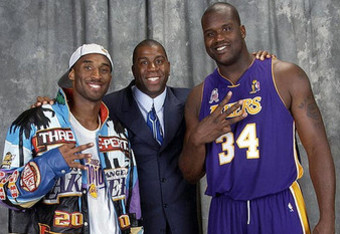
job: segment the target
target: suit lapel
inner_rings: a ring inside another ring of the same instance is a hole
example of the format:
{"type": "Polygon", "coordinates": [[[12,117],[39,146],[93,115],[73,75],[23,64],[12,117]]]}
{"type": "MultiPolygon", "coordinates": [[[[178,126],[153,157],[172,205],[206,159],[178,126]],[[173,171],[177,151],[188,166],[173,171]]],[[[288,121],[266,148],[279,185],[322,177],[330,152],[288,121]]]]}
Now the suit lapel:
{"type": "Polygon", "coordinates": [[[182,121],[184,113],[183,112],[183,107],[181,102],[175,96],[170,88],[167,88],[167,95],[164,104],[164,114],[163,112],[164,123],[165,135],[163,143],[161,147],[161,150],[165,148],[174,137],[178,129],[178,128],[182,121]]]}
{"type": "Polygon", "coordinates": [[[135,100],[134,99],[131,88],[134,83],[135,82],[131,82],[129,86],[126,88],[125,93],[127,95],[123,95],[121,106],[120,117],[121,122],[135,135],[142,139],[144,142],[150,145],[155,146],[159,146],[155,139],[153,138],[152,134],[143,117],[135,100]]]}
{"type": "MultiPolygon", "coordinates": [[[[128,128],[135,135],[142,139],[145,143],[153,146],[154,147],[159,147],[159,145],[153,137],[151,132],[146,123],[133,96],[131,88],[134,83],[135,82],[131,82],[125,90],[124,94],[122,98],[121,107],[121,111],[118,111],[119,118],[126,128],[128,128]]],[[[164,110],[163,114],[165,135],[161,149],[162,151],[174,137],[177,131],[179,126],[182,122],[184,113],[182,104],[173,93],[171,89],[167,87],[167,94],[164,103],[164,110]]]]}

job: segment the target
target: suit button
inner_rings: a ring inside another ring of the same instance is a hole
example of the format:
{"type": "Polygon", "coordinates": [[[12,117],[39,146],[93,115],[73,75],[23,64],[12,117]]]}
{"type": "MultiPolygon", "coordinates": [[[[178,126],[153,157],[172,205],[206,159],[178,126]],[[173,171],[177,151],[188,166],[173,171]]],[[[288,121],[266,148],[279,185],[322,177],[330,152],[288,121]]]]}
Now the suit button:
{"type": "Polygon", "coordinates": [[[163,183],[164,183],[168,180],[166,178],[162,178],[161,181],[163,183]]]}
{"type": "Polygon", "coordinates": [[[168,204],[164,203],[166,204],[163,204],[163,207],[166,208],[168,207],[168,204]]]}

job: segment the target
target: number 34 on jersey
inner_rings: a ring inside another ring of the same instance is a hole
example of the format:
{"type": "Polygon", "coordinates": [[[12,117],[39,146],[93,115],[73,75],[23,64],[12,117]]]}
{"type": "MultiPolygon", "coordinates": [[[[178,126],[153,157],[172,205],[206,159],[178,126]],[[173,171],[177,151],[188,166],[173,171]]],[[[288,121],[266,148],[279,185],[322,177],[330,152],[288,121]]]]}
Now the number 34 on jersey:
{"type": "MultiPolygon", "coordinates": [[[[259,140],[256,133],[256,123],[248,123],[244,128],[236,140],[237,146],[241,149],[247,149],[246,154],[247,159],[259,159],[260,155],[258,148],[259,144],[259,140]]],[[[216,144],[221,144],[222,148],[222,152],[218,154],[220,165],[228,164],[234,159],[235,155],[235,137],[233,131],[223,135],[216,139],[216,144]]],[[[253,99],[249,98],[243,100],[242,108],[241,107],[229,115],[228,118],[238,116],[245,110],[248,114],[254,115],[258,114],[262,108],[261,103],[262,97],[254,97],[253,99]]],[[[224,111],[231,107],[234,103],[230,103],[224,107],[224,111]]],[[[210,107],[210,112],[213,112],[218,105],[214,105],[210,107]]]]}
{"type": "MultiPolygon", "coordinates": [[[[236,140],[237,146],[241,149],[247,149],[246,154],[247,159],[259,159],[260,155],[258,148],[259,144],[259,140],[256,133],[256,123],[248,123],[244,128],[236,140]]],[[[223,135],[216,139],[216,144],[221,144],[222,152],[218,154],[219,160],[220,165],[228,164],[234,159],[235,155],[235,141],[233,131],[223,135]]]]}

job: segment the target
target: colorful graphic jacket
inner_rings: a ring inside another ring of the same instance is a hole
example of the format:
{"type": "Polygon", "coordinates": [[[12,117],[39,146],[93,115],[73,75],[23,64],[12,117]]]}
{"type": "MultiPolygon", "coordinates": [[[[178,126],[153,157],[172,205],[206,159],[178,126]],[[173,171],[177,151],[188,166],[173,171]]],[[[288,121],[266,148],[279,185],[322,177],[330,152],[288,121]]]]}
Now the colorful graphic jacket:
{"type": "MultiPolygon", "coordinates": [[[[13,122],[8,131],[5,144],[3,160],[0,169],[0,203],[10,209],[9,226],[9,232],[26,233],[89,233],[89,224],[87,212],[87,170],[71,169],[67,164],[58,148],[65,143],[78,143],[69,121],[69,109],[66,98],[71,96],[72,89],[59,89],[55,105],[45,105],[25,111],[13,122]]],[[[107,107],[102,103],[100,113],[102,126],[97,133],[98,152],[108,195],[113,201],[118,223],[123,234],[130,233],[130,228],[138,226],[138,222],[141,218],[138,178],[134,155],[127,138],[127,131],[116,121],[109,119],[107,107]]]]}

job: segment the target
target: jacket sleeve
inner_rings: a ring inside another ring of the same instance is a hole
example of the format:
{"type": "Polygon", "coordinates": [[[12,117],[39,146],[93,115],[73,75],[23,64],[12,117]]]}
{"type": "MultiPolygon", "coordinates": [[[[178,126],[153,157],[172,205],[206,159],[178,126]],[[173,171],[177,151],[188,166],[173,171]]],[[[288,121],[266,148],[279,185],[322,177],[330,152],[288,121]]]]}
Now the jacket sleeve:
{"type": "Polygon", "coordinates": [[[131,162],[128,176],[127,180],[130,183],[126,183],[127,188],[127,191],[129,191],[127,199],[127,205],[128,211],[131,221],[131,225],[132,227],[136,226],[140,226],[140,222],[142,217],[141,211],[139,187],[138,175],[137,170],[136,163],[133,151],[132,150],[131,148],[130,152],[131,162]]]}
{"type": "Polygon", "coordinates": [[[58,148],[47,151],[39,156],[33,157],[34,153],[33,141],[34,142],[35,127],[32,125],[29,130],[29,134],[18,127],[12,125],[7,134],[6,138],[2,163],[0,169],[0,202],[6,206],[13,209],[19,209],[30,208],[42,198],[47,193],[52,189],[57,179],[70,171],[70,169],[63,158],[58,148]]]}

